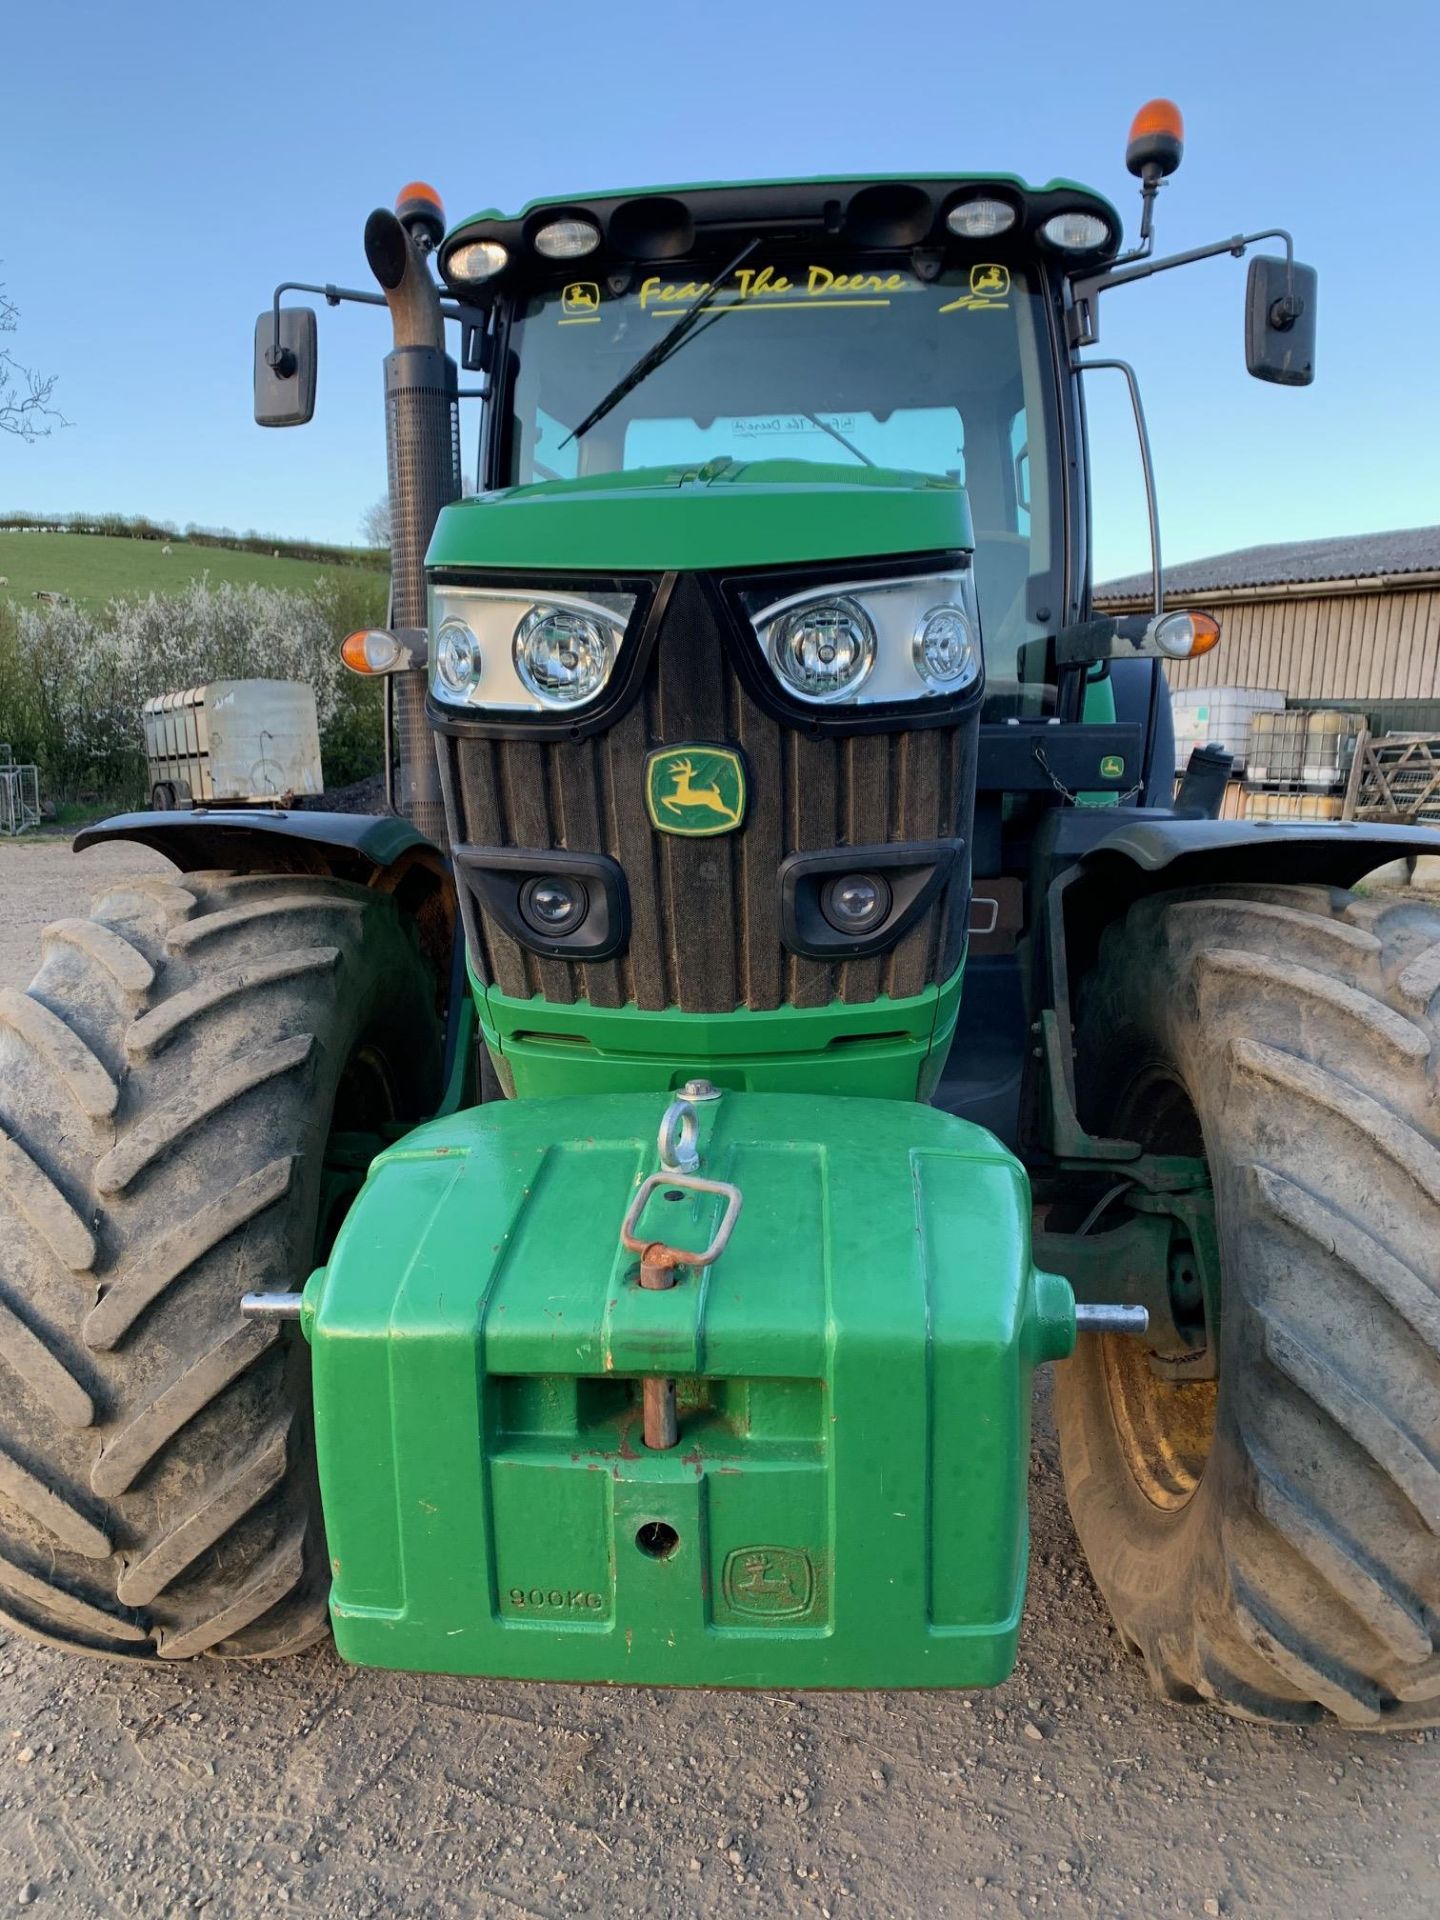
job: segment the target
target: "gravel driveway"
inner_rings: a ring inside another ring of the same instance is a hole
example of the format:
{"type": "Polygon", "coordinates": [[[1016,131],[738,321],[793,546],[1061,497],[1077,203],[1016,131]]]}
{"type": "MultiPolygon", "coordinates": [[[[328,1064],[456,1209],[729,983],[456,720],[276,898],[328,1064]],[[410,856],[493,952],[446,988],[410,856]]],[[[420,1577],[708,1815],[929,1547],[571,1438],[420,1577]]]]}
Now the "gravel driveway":
{"type": "MultiPolygon", "coordinates": [[[[990,1916],[1303,1916],[1303,1920],[1433,1920],[1440,1907],[1440,1742],[1426,1734],[1372,1739],[1331,1728],[1269,1731],[1155,1702],[1115,1636],[1086,1574],[1065,1511],[1043,1385],[1034,1462],[1034,1565],[1021,1664],[1006,1687],[982,1695],[716,1695],[486,1683],[345,1669],[328,1651],[250,1671],[209,1663],[147,1670],[74,1659],[0,1630],[0,1905],[55,1915],[418,1917],[621,1915],[990,1916]]],[[[0,845],[0,984],[24,985],[48,919],[81,912],[100,882],[166,864],[136,849],[104,848],[77,857],[56,839],[0,845]]]]}

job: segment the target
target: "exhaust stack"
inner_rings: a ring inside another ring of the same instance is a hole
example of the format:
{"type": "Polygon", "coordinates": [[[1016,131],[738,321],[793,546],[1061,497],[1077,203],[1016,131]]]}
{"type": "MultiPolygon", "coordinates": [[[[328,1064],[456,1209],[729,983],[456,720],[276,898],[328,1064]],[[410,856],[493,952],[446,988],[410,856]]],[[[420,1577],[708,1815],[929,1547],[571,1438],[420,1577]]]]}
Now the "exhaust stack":
{"type": "MultiPolygon", "coordinates": [[[[444,232],[443,210],[434,190],[414,182],[398,196],[395,212],[377,208],[366,223],[364,242],[367,260],[385,296],[392,320],[394,344],[384,363],[388,484],[391,538],[391,627],[422,628],[427,624],[424,557],[441,508],[461,495],[456,366],[445,350],[439,290],[429,270],[428,258],[444,232]]],[[[397,809],[438,845],[445,845],[445,821],[435,744],[424,713],[425,670],[410,669],[393,676],[398,764],[397,809]]]]}

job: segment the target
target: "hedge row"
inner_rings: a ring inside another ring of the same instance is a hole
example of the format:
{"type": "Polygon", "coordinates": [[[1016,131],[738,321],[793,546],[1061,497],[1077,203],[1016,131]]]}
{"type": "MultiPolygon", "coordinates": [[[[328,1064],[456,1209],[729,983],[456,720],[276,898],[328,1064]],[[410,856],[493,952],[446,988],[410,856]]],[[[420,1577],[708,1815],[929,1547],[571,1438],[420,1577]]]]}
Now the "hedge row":
{"type": "Polygon", "coordinates": [[[251,530],[241,534],[227,528],[208,528],[192,523],[181,529],[174,523],[157,521],[140,515],[70,513],[59,515],[18,512],[0,513],[0,531],[79,533],[157,542],[183,540],[194,544],[296,559],[320,565],[356,565],[385,570],[390,565],[388,552],[370,548],[357,548],[280,538],[251,530]]]}

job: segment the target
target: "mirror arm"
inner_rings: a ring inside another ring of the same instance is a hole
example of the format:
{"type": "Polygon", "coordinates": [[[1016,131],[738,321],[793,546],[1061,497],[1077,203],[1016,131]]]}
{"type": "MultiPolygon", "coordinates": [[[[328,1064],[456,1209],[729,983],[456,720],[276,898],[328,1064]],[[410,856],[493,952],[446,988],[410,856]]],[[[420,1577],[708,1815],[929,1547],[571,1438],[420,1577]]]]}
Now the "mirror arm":
{"type": "Polygon", "coordinates": [[[1148,658],[1169,659],[1154,642],[1155,616],[1147,614],[1110,616],[1094,615],[1088,620],[1060,630],[1055,639],[1057,666],[1089,666],[1116,659],[1148,658]]]}
{"type": "Polygon", "coordinates": [[[280,379],[291,378],[296,372],[295,355],[280,345],[280,326],[281,296],[289,291],[321,295],[332,308],[345,301],[376,305],[385,305],[383,296],[362,291],[342,288],[329,284],[286,282],[276,286],[272,299],[273,326],[272,343],[266,354],[266,362],[280,379]]]}
{"type": "MultiPolygon", "coordinates": [[[[296,372],[295,355],[280,345],[280,316],[282,295],[293,292],[320,295],[332,307],[348,302],[384,307],[388,303],[382,293],[342,288],[331,283],[321,284],[286,282],[277,286],[272,297],[273,328],[271,345],[266,354],[266,361],[279,378],[291,378],[296,372]]],[[[483,312],[453,302],[441,301],[440,311],[443,318],[457,322],[465,329],[483,323],[483,312]]]]}
{"type": "Polygon", "coordinates": [[[1275,228],[1230,238],[1159,259],[1150,259],[1073,280],[1071,284],[1073,304],[1068,315],[1072,347],[1091,346],[1098,340],[1098,296],[1105,290],[1225,253],[1239,259],[1247,248],[1263,240],[1278,239],[1284,242],[1287,267],[1287,297],[1280,305],[1287,309],[1282,326],[1289,327],[1298,315],[1293,292],[1294,253],[1292,236],[1287,230],[1275,228]]]}

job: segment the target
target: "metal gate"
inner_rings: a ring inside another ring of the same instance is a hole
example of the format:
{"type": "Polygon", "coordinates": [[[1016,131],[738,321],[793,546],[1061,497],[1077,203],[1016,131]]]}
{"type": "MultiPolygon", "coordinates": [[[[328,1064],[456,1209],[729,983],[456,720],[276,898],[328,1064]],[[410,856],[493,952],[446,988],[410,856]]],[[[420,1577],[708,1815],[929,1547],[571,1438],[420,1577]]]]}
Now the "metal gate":
{"type": "Polygon", "coordinates": [[[0,835],[12,837],[29,827],[37,827],[41,820],[38,791],[38,768],[34,763],[16,764],[9,743],[0,743],[0,835]]]}

